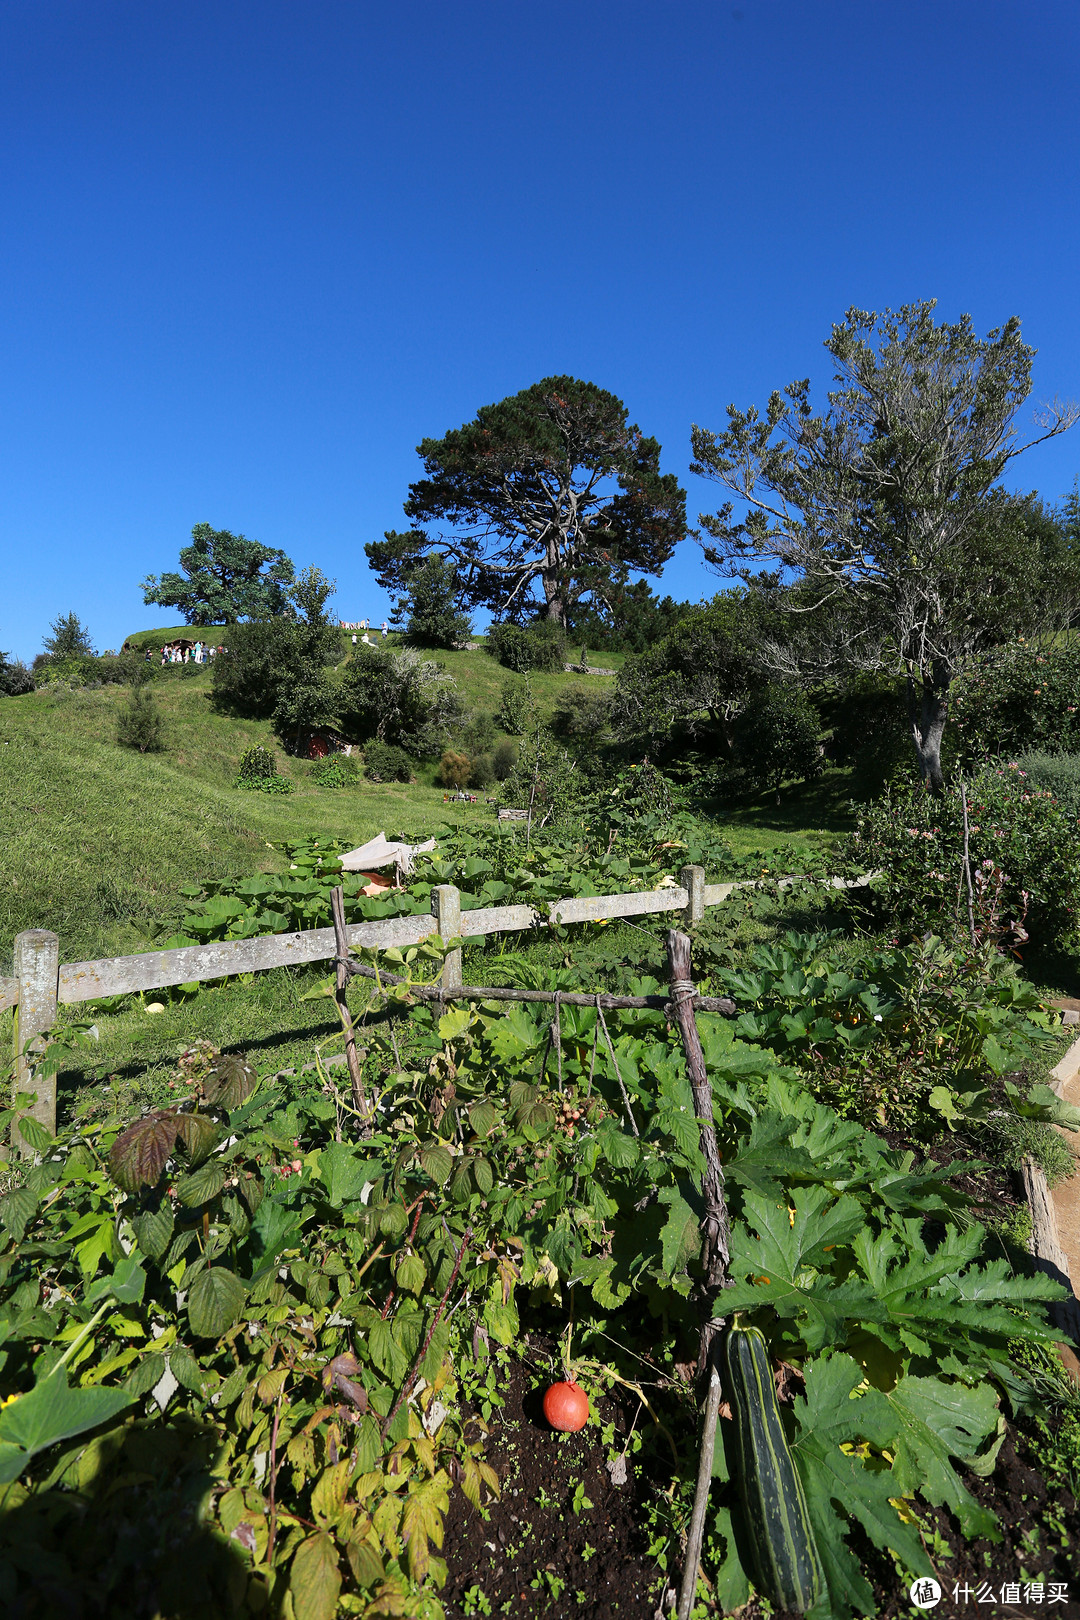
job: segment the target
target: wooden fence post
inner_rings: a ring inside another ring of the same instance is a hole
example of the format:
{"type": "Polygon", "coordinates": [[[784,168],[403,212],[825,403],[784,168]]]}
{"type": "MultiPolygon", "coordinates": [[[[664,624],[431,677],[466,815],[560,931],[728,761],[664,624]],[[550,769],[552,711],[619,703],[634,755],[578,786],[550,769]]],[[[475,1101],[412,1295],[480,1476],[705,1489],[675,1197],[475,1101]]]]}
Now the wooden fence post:
{"type": "MultiPolygon", "coordinates": [[[[432,889],[432,912],[438,924],[438,932],[443,942],[461,935],[460,891],[454,885],[438,885],[432,889]]],[[[459,989],[462,985],[462,950],[458,948],[448,952],[444,955],[441,983],[444,989],[459,989]]]]}
{"type": "MultiPolygon", "coordinates": [[[[14,1026],[15,1070],[15,1092],[35,1092],[36,1100],[26,1112],[36,1119],[54,1136],[56,1129],[56,1078],[38,1079],[34,1072],[34,1059],[43,1050],[44,1042],[36,1038],[46,1035],[56,1024],[59,968],[59,943],[57,934],[46,930],[29,930],[18,935],[14,942],[14,970],[19,983],[19,999],[14,1026]],[[31,1039],[34,1043],[28,1052],[24,1050],[31,1039]]],[[[32,1151],[23,1144],[21,1151],[25,1157],[32,1151]]]]}
{"type": "Polygon", "coordinates": [[[688,929],[697,926],[703,919],[705,908],[705,874],[703,866],[689,865],[681,869],[679,876],[680,886],[684,888],[688,895],[688,903],[683,913],[683,926],[688,929]]]}

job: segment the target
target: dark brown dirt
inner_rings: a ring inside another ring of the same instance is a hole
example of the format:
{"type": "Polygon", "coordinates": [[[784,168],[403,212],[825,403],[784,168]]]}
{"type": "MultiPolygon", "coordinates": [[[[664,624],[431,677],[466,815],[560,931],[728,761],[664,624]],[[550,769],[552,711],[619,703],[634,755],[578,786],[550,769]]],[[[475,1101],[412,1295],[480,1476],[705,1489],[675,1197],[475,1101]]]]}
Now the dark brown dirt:
{"type": "MultiPolygon", "coordinates": [[[[452,1620],[467,1614],[594,1617],[598,1620],[652,1620],[664,1578],[648,1555],[641,1508],[649,1483],[641,1480],[629,1458],[626,1483],[614,1485],[605,1466],[610,1453],[593,1423],[577,1434],[559,1436],[549,1428],[540,1410],[544,1384],[520,1361],[512,1368],[501,1412],[492,1416],[485,1456],[502,1481],[502,1496],[481,1514],[470,1506],[460,1491],[453,1492],[445,1529],[444,1550],[449,1574],[441,1597],[452,1620]],[[466,1593],[479,1587],[491,1608],[465,1607],[466,1593]],[[572,1503],[579,1484],[592,1506],[575,1513],[572,1503]]],[[[600,1401],[601,1424],[614,1423],[617,1437],[628,1434],[638,1405],[635,1396],[600,1401]]]]}

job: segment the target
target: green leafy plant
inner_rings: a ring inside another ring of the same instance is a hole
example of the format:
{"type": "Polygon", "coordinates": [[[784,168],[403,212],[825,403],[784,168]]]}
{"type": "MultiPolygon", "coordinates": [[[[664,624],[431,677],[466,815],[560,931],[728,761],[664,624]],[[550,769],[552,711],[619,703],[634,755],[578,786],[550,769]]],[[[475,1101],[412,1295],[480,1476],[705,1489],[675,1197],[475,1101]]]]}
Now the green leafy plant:
{"type": "Polygon", "coordinates": [[[843,852],[843,869],[851,876],[874,872],[871,885],[846,891],[850,910],[892,933],[925,931],[969,933],[973,917],[977,937],[1015,948],[1023,946],[1029,935],[1045,945],[1068,938],[1075,932],[1080,901],[1080,828],[1048,792],[1029,786],[1018,765],[985,767],[963,791],[955,783],[937,798],[914,788],[895,788],[863,810],[843,852]],[[964,861],[964,802],[967,798],[968,862],[964,861]]]}
{"type": "Polygon", "coordinates": [[[145,683],[133,686],[128,702],[119,712],[117,720],[117,740],[123,746],[135,749],[141,753],[160,752],[165,746],[164,722],[145,683]]]}
{"type": "Polygon", "coordinates": [[[360,778],[360,762],[351,756],[335,753],[317,762],[311,769],[311,778],[319,787],[336,789],[354,787],[358,785],[360,778]]]}

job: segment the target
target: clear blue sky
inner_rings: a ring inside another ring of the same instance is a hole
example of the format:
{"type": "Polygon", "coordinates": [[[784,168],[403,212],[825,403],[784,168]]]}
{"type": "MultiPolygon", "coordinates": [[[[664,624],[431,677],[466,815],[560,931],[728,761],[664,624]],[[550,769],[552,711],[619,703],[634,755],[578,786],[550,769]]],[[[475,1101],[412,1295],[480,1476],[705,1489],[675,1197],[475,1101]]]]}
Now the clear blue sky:
{"type": "MultiPolygon", "coordinates": [[[[1075,0],[856,0],[576,0],[439,0],[396,6],[356,0],[6,0],[0,12],[0,457],[0,647],[31,658],[52,618],[74,608],[103,649],[172,615],[142,606],[140,578],[173,566],[194,522],[239,530],[339,578],[338,615],[382,617],[386,605],[367,571],[363,543],[398,525],[418,442],[550,373],[576,373],[618,393],[685,481],[690,422],[721,426],[727,402],[751,403],[798,375],[828,381],[821,341],[851,303],[872,309],[934,295],[948,319],[969,311],[981,332],[1016,313],[1037,350],[1036,397],[1080,395],[1080,118],[1080,9],[1075,0]]],[[[1080,429],[1018,463],[1014,483],[1059,500],[1080,470],[1080,429]]],[[[717,587],[688,543],[664,573],[661,589],[696,600],[717,587]]],[[[689,480],[691,515],[718,502],[718,492],[689,480]]]]}

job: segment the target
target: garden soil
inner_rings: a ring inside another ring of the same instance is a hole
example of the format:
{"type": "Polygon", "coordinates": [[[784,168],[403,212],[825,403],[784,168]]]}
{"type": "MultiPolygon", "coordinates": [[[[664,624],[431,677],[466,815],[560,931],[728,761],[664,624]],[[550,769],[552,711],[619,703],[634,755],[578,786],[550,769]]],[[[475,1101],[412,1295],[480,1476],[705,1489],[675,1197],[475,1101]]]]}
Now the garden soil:
{"type": "MultiPolygon", "coordinates": [[[[630,1464],[625,1485],[614,1485],[605,1464],[613,1449],[601,1443],[599,1427],[592,1424],[577,1435],[556,1436],[544,1420],[540,1402],[548,1379],[522,1361],[511,1367],[502,1410],[493,1415],[485,1457],[501,1477],[502,1496],[481,1514],[455,1491],[447,1517],[444,1546],[449,1576],[442,1596],[450,1620],[479,1615],[591,1620],[653,1620],[667,1581],[647,1545],[647,1502],[667,1481],[642,1475],[630,1464]],[[579,1487],[592,1506],[574,1511],[574,1496],[579,1487]]],[[[1003,1539],[964,1541],[949,1510],[919,1508],[925,1523],[939,1538],[932,1556],[944,1593],[933,1613],[949,1620],[1047,1615],[1062,1620],[1080,1620],[1080,1505],[1068,1491],[1050,1493],[1039,1469],[1038,1445],[1031,1435],[1010,1425],[993,1474],[986,1480],[960,1470],[966,1487],[1000,1522],[1003,1539]],[[1001,1603],[1002,1587],[1034,1580],[1068,1585],[1068,1602],[1001,1603]],[[1048,1509],[1057,1526],[1049,1535],[1045,1523],[1048,1509]]],[[[898,1586],[892,1563],[855,1530],[851,1541],[874,1588],[880,1620],[911,1620],[918,1612],[898,1586]]],[[[625,1436],[637,1407],[636,1398],[621,1390],[616,1399],[601,1401],[597,1416],[625,1436]]],[[[755,1600],[741,1610],[739,1620],[765,1620],[770,1611],[755,1600]]],[[[798,1620],[774,1611],[771,1620],[798,1620]]]]}

